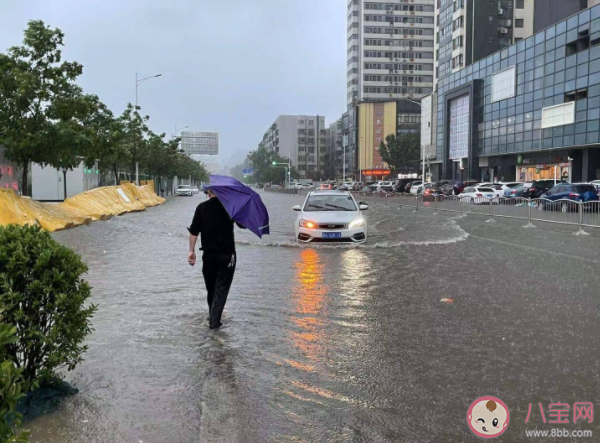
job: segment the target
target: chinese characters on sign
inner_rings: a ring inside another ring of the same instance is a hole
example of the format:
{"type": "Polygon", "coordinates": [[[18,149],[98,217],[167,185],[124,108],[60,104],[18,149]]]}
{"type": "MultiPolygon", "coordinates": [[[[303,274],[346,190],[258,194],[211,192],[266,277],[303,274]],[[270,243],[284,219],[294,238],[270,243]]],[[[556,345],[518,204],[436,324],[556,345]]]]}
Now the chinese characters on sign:
{"type": "MultiPolygon", "coordinates": [[[[573,404],[572,411],[569,404],[557,402],[559,403],[551,403],[548,408],[548,415],[550,419],[547,420],[545,412],[542,403],[538,403],[540,413],[543,423],[556,424],[565,424],[586,422],[590,424],[593,423],[593,404],[590,402],[577,402],[573,404]],[[572,417],[572,421],[568,420],[572,417]]],[[[532,405],[530,402],[525,423],[528,423],[532,415],[532,405]]]]}
{"type": "Polygon", "coordinates": [[[383,167],[383,161],[379,152],[380,143],[384,140],[383,136],[385,119],[384,121],[385,107],[384,103],[376,103],[373,107],[373,166],[378,167],[383,167]]]}

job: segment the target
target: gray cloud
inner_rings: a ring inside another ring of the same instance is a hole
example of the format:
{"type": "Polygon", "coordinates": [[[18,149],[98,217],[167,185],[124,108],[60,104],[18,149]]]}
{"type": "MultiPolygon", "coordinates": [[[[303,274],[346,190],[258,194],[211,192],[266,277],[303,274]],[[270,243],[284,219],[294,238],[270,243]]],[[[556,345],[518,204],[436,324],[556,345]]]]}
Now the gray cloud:
{"type": "Polygon", "coordinates": [[[135,99],[135,72],[144,77],[161,72],[162,77],[145,82],[139,89],[139,100],[144,112],[151,116],[151,126],[154,131],[172,134],[175,126],[190,125],[190,129],[220,132],[221,150],[225,158],[238,149],[249,150],[255,148],[265,130],[279,114],[325,114],[328,125],[344,111],[346,86],[346,0],[178,0],[167,2],[160,0],[3,0],[0,4],[3,26],[0,30],[0,51],[21,42],[23,29],[29,19],[41,19],[51,26],[61,28],[66,35],[65,58],[83,63],[85,71],[79,82],[87,92],[98,94],[116,114],[135,99]]]}

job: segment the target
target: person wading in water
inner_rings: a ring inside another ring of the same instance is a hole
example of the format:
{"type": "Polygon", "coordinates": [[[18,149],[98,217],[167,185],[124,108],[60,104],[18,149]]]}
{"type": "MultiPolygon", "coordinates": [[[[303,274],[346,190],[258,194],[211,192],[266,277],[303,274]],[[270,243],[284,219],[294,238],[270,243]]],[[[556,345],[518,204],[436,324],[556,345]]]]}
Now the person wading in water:
{"type": "MultiPolygon", "coordinates": [[[[203,265],[202,270],[207,291],[207,299],[209,310],[209,321],[210,329],[216,329],[222,326],[221,318],[233,279],[235,271],[237,258],[235,249],[234,230],[234,222],[212,190],[206,190],[209,199],[197,206],[191,226],[188,228],[189,234],[189,244],[188,263],[193,267],[196,263],[196,255],[195,251],[198,235],[201,236],[201,248],[203,252],[202,259],[203,265]]],[[[235,222],[242,229],[246,228],[240,224],[235,222]]]]}

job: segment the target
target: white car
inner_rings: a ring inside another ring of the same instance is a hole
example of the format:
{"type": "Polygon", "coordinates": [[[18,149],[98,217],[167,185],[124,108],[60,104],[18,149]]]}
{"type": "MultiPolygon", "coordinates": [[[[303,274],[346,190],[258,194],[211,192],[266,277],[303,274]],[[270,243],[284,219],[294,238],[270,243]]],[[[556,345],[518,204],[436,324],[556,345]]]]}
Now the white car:
{"type": "Polygon", "coordinates": [[[465,188],[464,192],[457,197],[464,203],[479,204],[489,204],[491,199],[495,203],[498,199],[495,188],[491,187],[479,186],[474,186],[465,188]]]}
{"type": "Polygon", "coordinates": [[[191,196],[193,195],[193,191],[190,185],[180,185],[175,192],[176,197],[177,196],[191,196]]]}
{"type": "Polygon", "coordinates": [[[199,194],[199,192],[200,192],[198,187],[196,186],[192,186],[191,189],[192,189],[192,193],[195,194],[199,194]]]}
{"type": "Polygon", "coordinates": [[[413,182],[410,189],[410,194],[415,194],[415,195],[421,192],[422,192],[423,183],[421,182],[413,182]]]}
{"type": "Polygon", "coordinates": [[[367,241],[367,222],[362,213],[369,208],[366,204],[356,202],[352,195],[346,191],[325,190],[309,192],[303,204],[294,206],[293,210],[298,212],[295,225],[295,235],[298,242],[338,242],[361,243],[367,241]]]}

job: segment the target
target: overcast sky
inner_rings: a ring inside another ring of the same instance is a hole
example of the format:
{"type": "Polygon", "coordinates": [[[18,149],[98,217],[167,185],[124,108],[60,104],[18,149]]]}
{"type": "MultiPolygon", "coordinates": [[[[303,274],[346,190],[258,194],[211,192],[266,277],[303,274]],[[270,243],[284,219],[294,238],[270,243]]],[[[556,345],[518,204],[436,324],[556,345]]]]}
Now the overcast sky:
{"type": "Polygon", "coordinates": [[[149,115],[152,131],[171,133],[178,127],[189,125],[191,130],[219,132],[222,162],[238,149],[248,151],[255,148],[270,124],[281,114],[325,114],[327,126],[345,111],[346,77],[346,0],[14,0],[0,0],[0,51],[21,43],[23,31],[30,19],[40,19],[65,33],[64,59],[82,63],[85,71],[78,81],[86,92],[96,94],[118,115],[128,103],[135,101],[135,72],[141,77],[162,73],[162,77],[145,82],[139,89],[139,103],[144,113],[149,115]]]}

